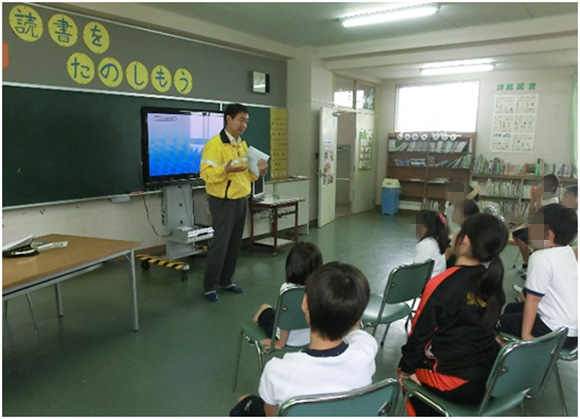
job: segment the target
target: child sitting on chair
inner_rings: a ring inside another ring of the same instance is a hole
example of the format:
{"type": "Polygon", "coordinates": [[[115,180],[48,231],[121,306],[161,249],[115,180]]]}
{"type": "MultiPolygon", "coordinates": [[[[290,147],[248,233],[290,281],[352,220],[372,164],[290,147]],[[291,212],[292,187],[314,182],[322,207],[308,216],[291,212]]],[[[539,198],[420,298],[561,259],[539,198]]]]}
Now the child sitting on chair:
{"type": "Polygon", "coordinates": [[[445,258],[444,254],[448,244],[448,232],[444,216],[432,210],[422,210],[417,213],[416,220],[416,235],[419,240],[415,248],[414,263],[418,263],[430,260],[434,261],[432,277],[437,275],[446,269],[445,258]]]}
{"type": "MultiPolygon", "coordinates": [[[[532,189],[531,198],[529,209],[529,215],[531,216],[542,207],[551,204],[559,203],[558,197],[555,195],[559,184],[559,180],[557,176],[553,174],[550,174],[543,177],[539,184],[538,188],[532,189]]],[[[530,255],[528,232],[527,226],[525,227],[516,229],[512,232],[514,239],[520,250],[523,262],[521,267],[517,270],[524,278],[527,272],[527,268],[530,255]]]]}
{"type": "MultiPolygon", "coordinates": [[[[300,242],[295,244],[288,254],[285,267],[286,273],[286,282],[281,285],[280,292],[292,288],[304,285],[309,275],[322,265],[322,256],[320,250],[315,244],[306,242],[300,242]]],[[[289,331],[281,329],[277,330],[277,338],[274,344],[276,349],[282,349],[285,345],[300,347],[309,344],[310,332],[308,328],[289,331]]],[[[267,336],[272,336],[276,313],[274,309],[268,304],[263,304],[254,316],[253,321],[259,325],[265,332],[267,336]]],[[[265,339],[261,342],[267,350],[271,344],[271,339],[265,339]]]]}
{"type": "MultiPolygon", "coordinates": [[[[461,228],[454,245],[454,251],[457,257],[457,265],[428,281],[425,287],[419,308],[412,322],[412,328],[402,349],[402,357],[399,364],[399,382],[409,379],[426,387],[441,397],[453,402],[470,404],[480,402],[484,395],[486,382],[500,348],[495,339],[494,328],[505,300],[503,289],[503,266],[499,255],[507,243],[508,231],[504,223],[491,214],[476,214],[466,220],[461,228]]],[[[410,416],[433,416],[436,412],[416,398],[411,398],[407,408],[410,416]]]]}
{"type": "Polygon", "coordinates": [[[507,305],[496,328],[497,332],[506,332],[526,340],[545,335],[562,326],[568,327],[568,336],[563,346],[567,348],[577,347],[578,325],[578,262],[569,244],[577,233],[577,214],[571,209],[558,204],[543,206],[532,217],[529,227],[530,244],[537,250],[530,255],[527,279],[520,299],[525,301],[507,305]]]}
{"type": "Polygon", "coordinates": [[[282,358],[272,358],[266,365],[260,380],[259,391],[260,396],[243,396],[231,412],[230,416],[274,416],[280,403],[295,397],[340,392],[352,390],[370,385],[376,368],[375,361],[378,345],[374,337],[359,328],[363,313],[368,303],[370,295],[369,284],[364,274],[354,266],[338,262],[331,262],[317,269],[306,281],[302,310],[310,327],[310,343],[308,349],[298,352],[288,353],[282,358]]]}

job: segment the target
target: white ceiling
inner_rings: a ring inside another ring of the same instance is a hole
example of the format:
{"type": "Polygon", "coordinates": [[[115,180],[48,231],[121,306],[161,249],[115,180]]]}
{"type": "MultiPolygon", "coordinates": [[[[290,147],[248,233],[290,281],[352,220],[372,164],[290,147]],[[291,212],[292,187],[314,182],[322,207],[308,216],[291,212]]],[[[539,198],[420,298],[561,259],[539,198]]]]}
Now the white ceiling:
{"type": "Polygon", "coordinates": [[[325,62],[328,69],[332,71],[366,78],[371,81],[419,76],[419,67],[429,62],[476,58],[493,58],[496,63],[496,71],[530,69],[542,69],[577,65],[577,3],[536,2],[532,3],[439,3],[439,12],[434,15],[400,22],[345,29],[340,24],[340,18],[347,15],[384,9],[402,3],[384,2],[300,3],[219,3],[58,3],[59,7],[94,14],[219,44],[291,60],[301,47],[310,47],[325,62]]]}
{"type": "Polygon", "coordinates": [[[401,3],[383,2],[327,3],[168,3],[140,3],[147,6],[230,28],[296,47],[311,46],[319,47],[439,31],[546,17],[565,14],[577,13],[577,3],[438,3],[440,8],[438,13],[431,16],[386,24],[352,28],[342,28],[339,18],[347,15],[385,9],[401,3]]]}

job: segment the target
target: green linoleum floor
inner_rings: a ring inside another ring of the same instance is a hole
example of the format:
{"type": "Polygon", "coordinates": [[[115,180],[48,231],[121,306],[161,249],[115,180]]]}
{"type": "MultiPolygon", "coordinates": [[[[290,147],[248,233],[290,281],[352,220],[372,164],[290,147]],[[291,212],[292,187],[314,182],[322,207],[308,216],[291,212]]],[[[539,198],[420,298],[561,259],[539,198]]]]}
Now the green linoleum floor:
{"type": "MultiPolygon", "coordinates": [[[[154,266],[148,271],[142,271],[137,263],[137,274],[141,331],[132,333],[129,275],[126,264],[112,264],[100,270],[62,283],[64,318],[57,318],[53,287],[31,293],[38,330],[36,334],[25,296],[9,300],[7,319],[3,321],[3,416],[226,416],[239,395],[257,391],[259,377],[255,353],[250,345],[244,345],[237,391],[231,391],[235,351],[240,322],[249,320],[262,302],[274,303],[281,283],[284,279],[284,264],[288,249],[284,249],[274,258],[269,250],[241,251],[235,281],[246,290],[242,296],[221,292],[219,301],[213,305],[202,298],[202,278],[205,262],[203,257],[194,258],[188,281],[182,283],[178,272],[154,266]]],[[[373,292],[382,291],[390,270],[397,265],[411,261],[415,242],[413,216],[381,216],[377,211],[343,217],[320,229],[314,228],[300,240],[312,241],[320,247],[325,261],[339,260],[356,265],[368,276],[373,292]]],[[[404,321],[391,325],[385,346],[378,354],[376,380],[395,376],[400,350],[405,341],[404,321]]],[[[529,416],[560,416],[555,382],[551,379],[541,399],[526,401],[529,416]]],[[[569,414],[577,417],[577,362],[559,362],[569,414]]],[[[512,267],[517,248],[509,246],[502,255],[506,268],[505,286],[507,296],[512,296],[511,284],[521,282],[512,267]]],[[[519,408],[509,414],[519,416],[519,408]]]]}

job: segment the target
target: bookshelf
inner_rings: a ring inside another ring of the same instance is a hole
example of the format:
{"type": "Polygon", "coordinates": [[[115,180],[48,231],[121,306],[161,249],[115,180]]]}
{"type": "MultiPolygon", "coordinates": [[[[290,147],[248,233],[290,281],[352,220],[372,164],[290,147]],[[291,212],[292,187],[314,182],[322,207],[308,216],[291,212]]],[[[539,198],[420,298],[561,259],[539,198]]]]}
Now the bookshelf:
{"type": "Polygon", "coordinates": [[[461,132],[391,132],[388,136],[387,169],[386,177],[399,179],[401,184],[400,205],[400,210],[418,210],[422,208],[436,209],[442,212],[444,208],[446,185],[449,180],[454,180],[469,183],[471,178],[471,165],[474,155],[476,134],[461,132]]]}
{"type": "Polygon", "coordinates": [[[541,179],[545,174],[556,173],[560,180],[560,184],[557,194],[559,198],[566,187],[577,184],[578,180],[572,177],[573,169],[571,165],[559,165],[546,163],[541,159],[534,163],[514,165],[497,158],[489,160],[480,155],[473,163],[472,184],[476,183],[481,190],[480,195],[481,201],[490,201],[497,202],[504,216],[508,222],[516,224],[523,221],[528,211],[531,195],[531,189],[539,184],[541,179]]]}

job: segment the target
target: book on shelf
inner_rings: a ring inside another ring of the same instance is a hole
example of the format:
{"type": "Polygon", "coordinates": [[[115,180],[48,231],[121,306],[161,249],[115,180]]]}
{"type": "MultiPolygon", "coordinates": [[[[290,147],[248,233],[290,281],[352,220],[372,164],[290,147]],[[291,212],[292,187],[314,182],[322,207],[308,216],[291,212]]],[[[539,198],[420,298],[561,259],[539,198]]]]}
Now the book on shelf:
{"type": "Polygon", "coordinates": [[[436,163],[434,167],[449,168],[459,168],[466,169],[470,168],[471,164],[471,155],[469,154],[454,159],[448,160],[444,160],[436,163]]]}
{"type": "Polygon", "coordinates": [[[422,209],[426,209],[431,210],[438,212],[439,212],[439,204],[437,200],[436,200],[425,198],[423,201],[422,209]]]}

